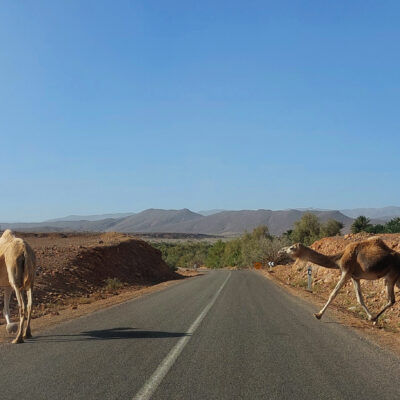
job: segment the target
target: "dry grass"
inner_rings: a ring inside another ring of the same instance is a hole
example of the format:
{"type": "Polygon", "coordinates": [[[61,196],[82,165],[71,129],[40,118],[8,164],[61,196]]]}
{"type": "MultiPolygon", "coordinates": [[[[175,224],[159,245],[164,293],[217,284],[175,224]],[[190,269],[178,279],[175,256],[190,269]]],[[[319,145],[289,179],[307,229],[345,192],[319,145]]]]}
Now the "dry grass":
{"type": "Polygon", "coordinates": [[[109,291],[115,291],[122,288],[125,285],[117,278],[107,278],[105,281],[105,289],[109,291]]]}

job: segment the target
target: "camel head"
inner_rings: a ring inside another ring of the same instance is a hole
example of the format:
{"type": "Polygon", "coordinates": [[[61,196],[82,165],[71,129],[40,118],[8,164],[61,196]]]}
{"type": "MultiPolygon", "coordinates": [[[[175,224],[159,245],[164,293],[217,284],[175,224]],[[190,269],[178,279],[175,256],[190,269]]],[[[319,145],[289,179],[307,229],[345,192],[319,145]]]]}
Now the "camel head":
{"type": "Polygon", "coordinates": [[[298,243],[282,248],[279,252],[279,254],[286,255],[290,256],[292,259],[296,259],[299,258],[305,246],[300,243],[298,243]]]}

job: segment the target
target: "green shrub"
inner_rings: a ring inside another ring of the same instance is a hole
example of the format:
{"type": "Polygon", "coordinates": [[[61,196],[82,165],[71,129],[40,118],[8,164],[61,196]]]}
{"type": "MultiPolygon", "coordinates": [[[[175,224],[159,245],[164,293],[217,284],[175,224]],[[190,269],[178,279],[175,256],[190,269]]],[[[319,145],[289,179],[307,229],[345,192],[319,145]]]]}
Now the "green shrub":
{"type": "Polygon", "coordinates": [[[294,227],[291,235],[291,239],[295,242],[299,242],[304,244],[308,246],[321,237],[321,225],[316,215],[309,213],[305,213],[302,218],[294,223],[294,227]]]}
{"type": "Polygon", "coordinates": [[[206,265],[211,268],[220,268],[225,266],[224,263],[225,243],[220,240],[219,240],[209,249],[208,256],[206,261],[206,265]]]}
{"type": "Polygon", "coordinates": [[[364,216],[361,216],[356,219],[352,225],[352,233],[356,233],[363,232],[378,234],[389,233],[400,233],[400,218],[396,218],[392,219],[385,224],[378,224],[374,225],[370,224],[370,220],[364,216]]]}
{"type": "Polygon", "coordinates": [[[173,269],[180,268],[192,268],[194,264],[201,265],[205,265],[209,250],[213,244],[201,242],[191,242],[169,243],[163,242],[161,243],[152,243],[152,246],[161,251],[162,257],[169,267],[173,269]]]}
{"type": "Polygon", "coordinates": [[[356,218],[351,227],[351,232],[353,233],[366,232],[371,226],[370,221],[367,217],[363,216],[360,216],[356,218]]]}
{"type": "Polygon", "coordinates": [[[293,230],[287,232],[282,236],[288,237],[294,242],[299,242],[308,246],[314,242],[324,237],[336,236],[340,234],[341,230],[344,226],[341,222],[331,219],[324,223],[320,223],[316,215],[311,213],[305,213],[300,220],[295,222],[293,230]]]}
{"type": "Polygon", "coordinates": [[[320,235],[322,237],[329,237],[338,235],[344,226],[341,222],[331,219],[324,224],[321,224],[320,235]]]}

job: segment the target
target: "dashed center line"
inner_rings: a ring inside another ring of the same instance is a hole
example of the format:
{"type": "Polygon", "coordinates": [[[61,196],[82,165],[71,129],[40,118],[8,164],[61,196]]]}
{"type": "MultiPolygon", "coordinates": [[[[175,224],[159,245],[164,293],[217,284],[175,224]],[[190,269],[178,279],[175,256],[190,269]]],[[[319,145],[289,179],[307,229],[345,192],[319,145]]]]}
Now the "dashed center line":
{"type": "Polygon", "coordinates": [[[212,299],[188,329],[187,336],[182,337],[163,360],[155,371],[132,400],[146,400],[150,399],[170,369],[172,367],[184,348],[207,314],[212,307],[229,279],[231,275],[231,271],[228,276],[218,290],[212,299]]]}

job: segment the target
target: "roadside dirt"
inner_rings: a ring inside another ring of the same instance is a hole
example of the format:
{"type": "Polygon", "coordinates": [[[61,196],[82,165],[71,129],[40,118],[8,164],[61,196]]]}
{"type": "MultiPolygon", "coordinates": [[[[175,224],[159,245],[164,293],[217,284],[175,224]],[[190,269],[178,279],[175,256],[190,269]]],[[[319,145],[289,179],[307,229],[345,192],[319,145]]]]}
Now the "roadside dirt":
{"type": "MultiPolygon", "coordinates": [[[[326,312],[333,314],[338,321],[355,329],[360,333],[370,338],[375,342],[400,354],[400,302],[398,302],[381,317],[376,326],[366,319],[365,313],[357,302],[352,282],[348,282],[341,290],[326,312]]],[[[292,293],[308,300],[315,304],[317,312],[324,305],[339,279],[339,271],[324,268],[311,263],[305,263],[299,260],[294,263],[286,265],[277,265],[272,272],[265,270],[259,271],[266,277],[273,280],[292,293]],[[313,269],[313,278],[312,293],[307,291],[307,268],[310,264],[313,269]]],[[[337,253],[343,250],[347,244],[365,239],[371,236],[380,236],[388,246],[396,251],[400,251],[400,234],[371,235],[367,234],[358,234],[341,237],[323,238],[310,246],[320,253],[329,255],[337,253]]],[[[372,313],[376,313],[386,304],[387,300],[383,280],[377,281],[361,281],[362,289],[367,306],[372,313]]],[[[400,289],[396,287],[396,298],[398,298],[400,289]]]]}
{"type": "MultiPolygon", "coordinates": [[[[15,233],[19,237],[23,237],[34,249],[37,259],[38,270],[35,279],[32,329],[40,329],[62,321],[84,315],[98,309],[106,307],[161,289],[187,277],[197,275],[195,271],[185,270],[173,271],[163,262],[160,252],[144,241],[128,235],[116,233],[94,234],[50,233],[15,233]]],[[[11,302],[11,313],[13,321],[17,321],[17,305],[14,295],[11,302]]],[[[7,338],[4,328],[0,328],[0,342],[7,338]]],[[[0,325],[6,324],[1,314],[0,325]]]]}

